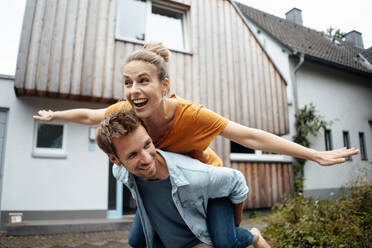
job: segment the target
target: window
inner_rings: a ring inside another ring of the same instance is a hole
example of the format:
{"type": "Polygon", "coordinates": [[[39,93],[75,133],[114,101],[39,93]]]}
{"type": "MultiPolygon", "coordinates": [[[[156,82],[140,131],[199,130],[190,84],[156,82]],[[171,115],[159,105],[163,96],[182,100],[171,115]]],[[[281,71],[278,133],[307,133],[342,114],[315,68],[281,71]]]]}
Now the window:
{"type": "Polygon", "coordinates": [[[368,160],[366,151],[365,138],[365,137],[363,132],[359,132],[359,136],[360,148],[361,160],[368,160]]]}
{"type": "MultiPolygon", "coordinates": [[[[349,150],[350,146],[350,139],[349,132],[347,131],[343,131],[343,137],[344,147],[348,148],[349,150]]],[[[347,160],[351,161],[352,160],[351,156],[346,158],[348,159],[347,160]]]]}
{"type": "Polygon", "coordinates": [[[331,130],[327,129],[325,131],[325,149],[328,151],[333,149],[332,138],[331,134],[331,130]]]}
{"type": "Polygon", "coordinates": [[[187,9],[181,7],[163,3],[159,1],[143,0],[118,0],[117,19],[116,38],[136,42],[143,43],[149,41],[161,41],[167,47],[174,50],[185,51],[187,50],[187,41],[186,17],[187,9]]]}
{"type": "Polygon", "coordinates": [[[292,162],[292,161],[291,157],[273,153],[250,149],[240,145],[240,144],[230,141],[230,159],[233,161],[244,161],[251,162],[255,161],[260,162],[292,162]]]}
{"type": "Polygon", "coordinates": [[[67,131],[66,124],[60,124],[56,123],[50,124],[39,122],[35,122],[34,138],[34,142],[32,155],[35,157],[43,157],[60,158],[64,158],[67,156],[65,146],[66,148],[66,133],[67,131]]]}
{"type": "Polygon", "coordinates": [[[230,143],[230,149],[231,153],[238,153],[251,154],[255,154],[255,150],[245,147],[239,144],[232,141],[230,143]]]}

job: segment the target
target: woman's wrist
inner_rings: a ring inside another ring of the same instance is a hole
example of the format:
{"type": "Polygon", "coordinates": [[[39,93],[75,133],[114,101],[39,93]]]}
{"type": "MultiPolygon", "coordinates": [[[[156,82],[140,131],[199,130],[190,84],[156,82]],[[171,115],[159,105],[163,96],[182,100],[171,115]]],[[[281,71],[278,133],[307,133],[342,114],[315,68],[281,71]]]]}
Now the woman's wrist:
{"type": "Polygon", "coordinates": [[[309,153],[308,160],[311,160],[315,162],[319,163],[319,157],[320,159],[319,153],[318,151],[314,149],[308,148],[309,149],[309,153]]]}

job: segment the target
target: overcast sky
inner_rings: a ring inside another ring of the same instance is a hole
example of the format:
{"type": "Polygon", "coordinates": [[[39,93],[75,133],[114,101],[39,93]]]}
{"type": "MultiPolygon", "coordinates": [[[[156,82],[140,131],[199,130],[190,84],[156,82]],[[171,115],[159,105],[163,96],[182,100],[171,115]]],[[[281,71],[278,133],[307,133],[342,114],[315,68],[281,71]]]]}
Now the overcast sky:
{"type": "MultiPolygon", "coordinates": [[[[256,0],[239,0],[247,5],[280,17],[285,18],[285,13],[294,7],[296,7],[302,10],[303,24],[308,27],[321,31],[325,31],[331,26],[344,32],[348,32],[352,30],[356,30],[362,33],[365,48],[372,47],[372,15],[370,14],[372,9],[372,0],[341,0],[337,1],[315,0],[256,0]]],[[[25,3],[25,0],[14,0],[8,1],[4,0],[0,0],[0,74],[11,75],[15,75],[16,61],[25,3]]]]}

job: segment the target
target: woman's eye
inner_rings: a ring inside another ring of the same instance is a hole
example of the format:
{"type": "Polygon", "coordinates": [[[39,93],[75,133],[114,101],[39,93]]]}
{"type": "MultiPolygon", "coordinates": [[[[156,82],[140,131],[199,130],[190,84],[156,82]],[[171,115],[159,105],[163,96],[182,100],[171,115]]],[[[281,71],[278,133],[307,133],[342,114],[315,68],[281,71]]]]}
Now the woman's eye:
{"type": "Polygon", "coordinates": [[[126,86],[131,85],[133,83],[130,81],[125,81],[124,84],[126,86]]]}
{"type": "Polygon", "coordinates": [[[140,81],[141,83],[148,82],[148,79],[146,78],[142,78],[140,81]]]}

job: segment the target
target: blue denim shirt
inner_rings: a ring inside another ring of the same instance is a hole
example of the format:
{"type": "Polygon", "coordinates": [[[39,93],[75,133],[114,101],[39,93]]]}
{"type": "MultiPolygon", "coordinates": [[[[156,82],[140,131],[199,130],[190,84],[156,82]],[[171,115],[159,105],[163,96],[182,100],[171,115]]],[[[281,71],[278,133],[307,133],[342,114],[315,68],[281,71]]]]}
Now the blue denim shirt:
{"type": "MultiPolygon", "coordinates": [[[[165,160],[167,164],[170,176],[170,180],[172,187],[172,197],[175,205],[184,221],[197,238],[202,242],[211,245],[213,245],[207,229],[206,215],[208,200],[210,198],[214,198],[229,197],[233,204],[237,204],[242,202],[246,199],[248,191],[244,177],[240,171],[224,167],[217,167],[206,165],[195,159],[179,154],[157,150],[157,151],[165,160]]],[[[119,166],[113,165],[113,174],[115,178],[125,184],[130,190],[137,203],[138,211],[144,231],[147,245],[149,248],[154,247],[154,231],[146,212],[134,178],[123,166],[119,166]]],[[[156,196],[156,191],[153,195],[156,196]]]]}

